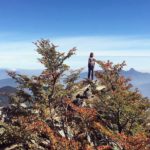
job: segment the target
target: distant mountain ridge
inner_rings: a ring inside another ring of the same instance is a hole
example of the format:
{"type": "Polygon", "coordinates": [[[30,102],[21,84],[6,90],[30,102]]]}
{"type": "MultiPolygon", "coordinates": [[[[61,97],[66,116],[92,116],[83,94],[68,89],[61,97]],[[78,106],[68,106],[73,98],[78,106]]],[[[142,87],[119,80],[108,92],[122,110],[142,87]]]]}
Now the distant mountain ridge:
{"type": "MultiPolygon", "coordinates": [[[[0,69],[0,88],[6,86],[16,87],[17,85],[15,81],[15,80],[12,79],[7,73],[7,71],[12,71],[14,70],[6,69],[0,69]]],[[[19,69],[15,71],[17,72],[16,73],[24,75],[32,76],[33,75],[37,75],[37,76],[41,74],[42,70],[31,70],[19,69]]]]}
{"type": "MultiPolygon", "coordinates": [[[[134,88],[138,88],[143,95],[149,97],[150,99],[150,73],[144,73],[137,71],[133,68],[129,69],[131,70],[125,71],[124,70],[120,73],[126,77],[131,79],[131,83],[133,84],[134,88]]],[[[9,86],[16,87],[16,82],[8,76],[6,72],[5,73],[5,69],[0,69],[0,88],[5,86],[9,86]]],[[[25,70],[22,69],[15,71],[20,74],[25,74],[29,76],[35,75],[39,76],[42,71],[43,70],[25,70]]],[[[81,79],[87,78],[87,72],[82,72],[80,76],[81,79]]]]}
{"type": "Polygon", "coordinates": [[[134,70],[136,69],[131,68],[130,70],[126,71],[122,71],[122,73],[125,77],[132,78],[130,79],[134,81],[131,82],[137,85],[141,84],[145,84],[150,83],[150,73],[144,73],[134,70]]]}

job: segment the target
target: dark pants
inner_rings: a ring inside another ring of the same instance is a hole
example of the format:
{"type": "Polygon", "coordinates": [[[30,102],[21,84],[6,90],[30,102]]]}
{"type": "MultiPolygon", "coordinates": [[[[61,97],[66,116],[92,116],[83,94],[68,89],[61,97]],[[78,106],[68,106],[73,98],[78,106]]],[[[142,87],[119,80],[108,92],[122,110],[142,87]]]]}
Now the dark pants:
{"type": "Polygon", "coordinates": [[[94,66],[88,65],[88,79],[92,78],[90,79],[93,80],[94,74],[94,66]]]}

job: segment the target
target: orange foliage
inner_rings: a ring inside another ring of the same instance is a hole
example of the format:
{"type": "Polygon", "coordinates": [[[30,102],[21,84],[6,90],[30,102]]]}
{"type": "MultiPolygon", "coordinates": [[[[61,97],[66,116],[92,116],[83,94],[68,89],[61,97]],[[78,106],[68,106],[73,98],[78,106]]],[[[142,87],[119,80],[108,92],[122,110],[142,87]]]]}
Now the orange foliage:
{"type": "Polygon", "coordinates": [[[71,106],[71,108],[81,115],[81,116],[85,118],[85,119],[92,120],[97,117],[96,116],[97,113],[95,109],[89,108],[79,107],[73,104],[71,100],[67,99],[65,99],[66,104],[70,106],[71,106]]]}
{"type": "Polygon", "coordinates": [[[63,137],[56,135],[54,131],[44,122],[40,120],[39,120],[37,121],[36,121],[28,126],[27,125],[27,130],[34,131],[38,131],[38,133],[43,133],[47,135],[48,135],[49,138],[51,143],[49,146],[51,147],[49,148],[56,150],[54,149],[59,149],[60,146],[61,148],[61,146],[65,148],[66,150],[70,150],[70,148],[71,146],[73,150],[74,149],[78,150],[79,148],[79,143],[73,140],[69,140],[63,137]]]}
{"type": "Polygon", "coordinates": [[[112,150],[112,147],[108,145],[103,145],[105,146],[98,146],[97,149],[100,150],[112,150]]]}

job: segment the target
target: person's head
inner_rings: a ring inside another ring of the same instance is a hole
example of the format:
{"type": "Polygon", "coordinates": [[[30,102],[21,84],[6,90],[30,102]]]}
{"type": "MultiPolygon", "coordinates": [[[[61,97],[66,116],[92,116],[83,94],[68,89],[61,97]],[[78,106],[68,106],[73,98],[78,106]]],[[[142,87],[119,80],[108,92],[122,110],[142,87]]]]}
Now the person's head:
{"type": "Polygon", "coordinates": [[[90,54],[90,57],[93,57],[94,55],[94,53],[92,51],[90,54]]]}
{"type": "Polygon", "coordinates": [[[78,94],[77,93],[76,98],[80,98],[80,94],[78,94]]]}
{"type": "Polygon", "coordinates": [[[86,91],[89,91],[89,88],[87,88],[86,91]]]}

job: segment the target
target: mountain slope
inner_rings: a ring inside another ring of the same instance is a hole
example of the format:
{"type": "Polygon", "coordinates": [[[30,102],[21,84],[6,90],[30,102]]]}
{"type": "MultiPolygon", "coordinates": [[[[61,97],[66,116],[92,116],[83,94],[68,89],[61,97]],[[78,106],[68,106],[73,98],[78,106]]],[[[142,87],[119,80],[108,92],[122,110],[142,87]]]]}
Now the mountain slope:
{"type": "Polygon", "coordinates": [[[16,80],[14,80],[11,78],[8,78],[0,80],[0,88],[6,86],[16,87],[17,85],[15,81],[16,80]]]}
{"type": "Polygon", "coordinates": [[[0,88],[0,107],[3,106],[5,106],[9,104],[9,96],[8,95],[16,93],[17,89],[13,87],[7,86],[0,88]]]}
{"type": "Polygon", "coordinates": [[[138,86],[138,88],[144,96],[146,96],[150,98],[150,83],[144,83],[146,84],[142,84],[138,86]]]}
{"type": "Polygon", "coordinates": [[[16,92],[17,91],[16,88],[10,86],[6,86],[1,88],[0,89],[0,93],[4,93],[11,94],[16,92]]]}

